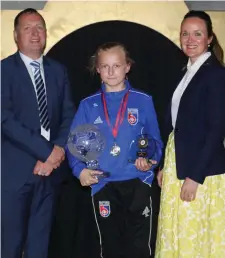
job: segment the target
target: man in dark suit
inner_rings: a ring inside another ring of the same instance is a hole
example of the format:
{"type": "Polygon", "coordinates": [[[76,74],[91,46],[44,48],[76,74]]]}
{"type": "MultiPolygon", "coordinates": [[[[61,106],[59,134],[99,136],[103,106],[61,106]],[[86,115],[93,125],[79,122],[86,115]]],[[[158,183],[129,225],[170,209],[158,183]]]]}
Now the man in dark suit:
{"type": "Polygon", "coordinates": [[[20,258],[24,252],[24,258],[47,258],[48,246],[57,189],[62,176],[63,161],[65,156],[64,149],[67,139],[72,118],[74,114],[74,108],[70,98],[68,77],[65,68],[55,61],[43,56],[46,40],[46,26],[43,18],[35,9],[26,9],[18,14],[14,21],[14,38],[18,48],[18,52],[1,61],[2,77],[2,112],[1,116],[2,136],[2,258],[20,258]]]}

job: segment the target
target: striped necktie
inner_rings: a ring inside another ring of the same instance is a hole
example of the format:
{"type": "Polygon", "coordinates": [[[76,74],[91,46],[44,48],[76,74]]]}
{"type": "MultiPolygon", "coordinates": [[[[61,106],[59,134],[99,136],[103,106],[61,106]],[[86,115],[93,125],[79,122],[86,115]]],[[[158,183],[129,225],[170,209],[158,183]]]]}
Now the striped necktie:
{"type": "Polygon", "coordinates": [[[45,89],[44,82],[41,75],[40,67],[40,63],[36,61],[34,61],[29,64],[33,67],[34,67],[34,79],[36,90],[37,99],[39,110],[39,114],[41,126],[47,131],[49,130],[50,124],[48,115],[47,102],[46,94],[45,89]]]}

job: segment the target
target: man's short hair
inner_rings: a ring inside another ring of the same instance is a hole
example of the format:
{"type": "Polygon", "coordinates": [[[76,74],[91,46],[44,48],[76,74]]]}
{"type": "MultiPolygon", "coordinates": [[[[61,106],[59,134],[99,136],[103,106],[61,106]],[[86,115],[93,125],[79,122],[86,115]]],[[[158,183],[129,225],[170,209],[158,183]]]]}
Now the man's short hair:
{"type": "Polygon", "coordinates": [[[14,20],[14,30],[16,30],[16,29],[19,24],[19,20],[22,15],[27,14],[36,14],[40,16],[43,21],[45,26],[46,26],[45,21],[41,14],[35,9],[31,8],[28,8],[24,10],[17,14],[17,15],[14,20]]]}

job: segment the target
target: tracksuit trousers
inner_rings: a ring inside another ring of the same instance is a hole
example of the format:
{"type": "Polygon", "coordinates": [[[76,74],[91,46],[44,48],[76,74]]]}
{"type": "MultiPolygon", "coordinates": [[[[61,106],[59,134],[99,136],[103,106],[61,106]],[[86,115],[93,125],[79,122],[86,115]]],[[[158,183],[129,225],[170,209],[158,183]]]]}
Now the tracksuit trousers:
{"type": "Polygon", "coordinates": [[[109,182],[106,186],[93,196],[93,205],[96,222],[99,233],[99,237],[101,248],[101,252],[100,257],[107,258],[149,258],[154,256],[151,253],[152,214],[153,210],[152,209],[151,186],[143,182],[139,179],[134,179],[130,180],[117,182],[109,182]]]}

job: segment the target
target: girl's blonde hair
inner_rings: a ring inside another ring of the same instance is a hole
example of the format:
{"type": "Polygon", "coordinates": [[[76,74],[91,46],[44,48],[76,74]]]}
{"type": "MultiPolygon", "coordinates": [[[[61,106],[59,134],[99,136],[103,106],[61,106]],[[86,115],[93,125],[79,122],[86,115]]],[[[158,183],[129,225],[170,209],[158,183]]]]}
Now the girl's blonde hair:
{"type": "Polygon", "coordinates": [[[118,42],[108,42],[99,46],[96,51],[94,55],[92,56],[91,57],[89,63],[89,69],[92,74],[95,74],[97,66],[99,53],[102,51],[106,51],[111,49],[115,47],[119,47],[124,51],[125,55],[125,57],[127,64],[133,65],[134,63],[133,59],[131,59],[129,53],[123,44],[118,42]]]}

